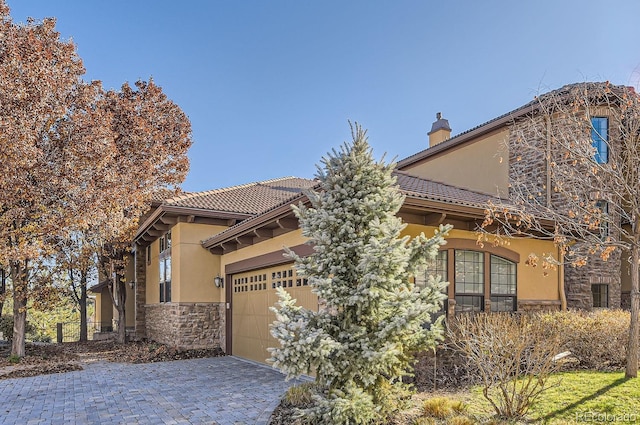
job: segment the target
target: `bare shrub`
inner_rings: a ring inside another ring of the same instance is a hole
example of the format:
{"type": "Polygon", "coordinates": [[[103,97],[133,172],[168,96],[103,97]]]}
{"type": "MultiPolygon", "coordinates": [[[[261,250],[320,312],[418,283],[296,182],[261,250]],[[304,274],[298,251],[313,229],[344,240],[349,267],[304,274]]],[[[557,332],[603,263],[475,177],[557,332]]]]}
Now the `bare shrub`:
{"type": "Polygon", "coordinates": [[[561,345],[558,336],[545,327],[537,315],[515,315],[491,313],[493,314],[459,315],[449,321],[449,337],[451,345],[464,354],[469,366],[478,376],[484,397],[489,401],[498,416],[504,418],[520,418],[524,416],[540,394],[551,386],[549,377],[558,367],[553,358],[560,350],[561,345]]]}
{"type": "Polygon", "coordinates": [[[604,371],[624,369],[626,361],[626,354],[628,343],[628,332],[630,321],[630,312],[620,310],[597,310],[592,312],[580,311],[550,312],[539,315],[541,322],[550,332],[560,336],[562,340],[562,349],[569,351],[578,359],[578,368],[604,371]]]}

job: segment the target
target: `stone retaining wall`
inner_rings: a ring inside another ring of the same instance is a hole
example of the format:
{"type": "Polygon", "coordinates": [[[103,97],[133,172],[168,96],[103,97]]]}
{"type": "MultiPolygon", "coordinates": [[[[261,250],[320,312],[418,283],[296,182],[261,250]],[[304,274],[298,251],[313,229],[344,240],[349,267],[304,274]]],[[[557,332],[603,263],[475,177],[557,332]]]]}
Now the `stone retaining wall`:
{"type": "Polygon", "coordinates": [[[205,349],[220,348],[225,351],[225,316],[224,303],[166,303],[168,304],[145,305],[146,325],[146,334],[148,339],[175,347],[179,349],[205,349]]]}

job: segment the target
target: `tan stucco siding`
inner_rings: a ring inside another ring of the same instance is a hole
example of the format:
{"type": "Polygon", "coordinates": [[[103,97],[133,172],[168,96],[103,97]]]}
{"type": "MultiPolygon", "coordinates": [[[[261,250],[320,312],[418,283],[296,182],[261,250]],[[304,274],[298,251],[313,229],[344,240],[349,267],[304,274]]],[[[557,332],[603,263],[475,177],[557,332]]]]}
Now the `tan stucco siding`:
{"type": "Polygon", "coordinates": [[[211,254],[208,250],[202,247],[201,241],[224,230],[226,227],[192,223],[178,223],[172,229],[172,302],[219,302],[223,296],[223,289],[214,287],[214,279],[218,274],[222,275],[220,268],[220,256],[211,254]]]}
{"type": "Polygon", "coordinates": [[[100,293],[96,294],[96,321],[103,325],[111,326],[114,315],[113,314],[113,307],[108,287],[104,287],[100,293]]]}
{"type": "MultiPolygon", "coordinates": [[[[539,258],[544,253],[552,253],[557,254],[557,250],[552,242],[528,239],[517,239],[513,238],[503,248],[513,252],[519,256],[520,260],[517,266],[517,296],[520,301],[560,301],[558,270],[543,270],[541,265],[535,267],[524,264],[531,253],[536,254],[539,258]]],[[[402,233],[414,237],[423,232],[428,237],[434,234],[435,227],[410,224],[402,233]]],[[[477,241],[477,234],[473,232],[453,229],[446,239],[466,239],[470,241],[477,241]]],[[[488,251],[489,243],[483,247],[474,244],[473,250],[482,251],[488,251]]]]}
{"type": "MultiPolygon", "coordinates": [[[[212,254],[200,245],[202,241],[224,230],[226,226],[222,226],[194,223],[178,223],[171,228],[171,302],[219,302],[223,296],[223,292],[220,288],[216,288],[213,283],[214,276],[221,272],[219,256],[212,254]]],[[[159,304],[159,240],[151,242],[151,259],[146,268],[146,304],[159,304]]]]}
{"type": "Polygon", "coordinates": [[[500,154],[509,133],[509,129],[503,129],[489,134],[472,143],[449,151],[444,154],[434,156],[425,161],[403,168],[403,170],[413,175],[432,180],[493,195],[499,193],[507,193],[508,183],[508,153],[500,154]],[[501,162],[500,156],[504,157],[501,162]]]}
{"type": "Polygon", "coordinates": [[[252,258],[263,254],[281,250],[285,247],[292,247],[305,243],[308,239],[302,236],[302,232],[298,229],[255,244],[229,253],[222,256],[221,261],[222,269],[224,270],[225,265],[252,258]]]}
{"type": "MultiPolygon", "coordinates": [[[[146,269],[146,304],[155,304],[159,303],[159,278],[160,280],[159,271],[159,240],[154,240],[150,246],[151,252],[150,261],[147,262],[146,269]]],[[[147,261],[146,256],[146,250],[145,253],[145,261],[147,261]]]]}

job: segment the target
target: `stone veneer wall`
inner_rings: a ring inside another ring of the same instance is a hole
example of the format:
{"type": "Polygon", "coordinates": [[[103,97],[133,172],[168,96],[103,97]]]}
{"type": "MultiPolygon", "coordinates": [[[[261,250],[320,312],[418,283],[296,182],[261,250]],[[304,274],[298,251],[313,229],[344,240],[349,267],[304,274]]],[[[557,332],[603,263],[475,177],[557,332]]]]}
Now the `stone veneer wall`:
{"type": "Polygon", "coordinates": [[[225,314],[224,303],[166,303],[168,304],[146,305],[146,334],[148,339],[182,349],[205,349],[220,348],[225,351],[225,314]]]}
{"type": "Polygon", "coordinates": [[[612,254],[609,260],[605,262],[598,257],[590,258],[586,265],[582,267],[573,267],[569,266],[565,267],[565,287],[568,307],[589,310],[593,309],[593,298],[591,290],[591,285],[596,284],[608,284],[609,308],[621,308],[621,254],[619,251],[612,254]]]}
{"type": "Polygon", "coordinates": [[[554,300],[517,300],[517,308],[519,312],[532,312],[555,311],[559,311],[561,308],[561,302],[554,300]]]}
{"type": "MultiPolygon", "coordinates": [[[[597,257],[589,260],[585,266],[577,268],[569,266],[565,266],[565,290],[568,308],[573,308],[591,310],[593,306],[593,300],[591,288],[591,284],[607,284],[609,288],[609,308],[621,308],[621,271],[620,252],[611,255],[609,260],[605,262],[597,257]]],[[[519,181],[535,182],[535,190],[538,194],[539,201],[544,204],[547,196],[546,179],[547,168],[546,151],[546,134],[544,134],[546,126],[544,117],[537,117],[536,130],[532,128],[531,121],[518,122],[513,124],[508,143],[511,148],[515,142],[514,138],[521,136],[529,140],[536,140],[541,148],[533,152],[525,152],[529,157],[523,155],[522,150],[509,149],[510,173],[509,179],[512,186],[517,185],[519,181]],[[517,129],[521,134],[517,135],[513,129],[517,129]]],[[[551,203],[559,209],[563,208],[562,199],[551,191],[551,203]]],[[[552,151],[552,157],[558,153],[552,151]]]]}

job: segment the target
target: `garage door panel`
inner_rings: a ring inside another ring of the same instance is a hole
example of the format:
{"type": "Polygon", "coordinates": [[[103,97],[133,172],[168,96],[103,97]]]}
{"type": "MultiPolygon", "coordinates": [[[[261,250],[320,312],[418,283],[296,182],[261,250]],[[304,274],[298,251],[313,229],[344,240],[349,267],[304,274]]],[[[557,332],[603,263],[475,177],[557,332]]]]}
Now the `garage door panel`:
{"type": "Polygon", "coordinates": [[[267,348],[278,346],[278,342],[270,335],[269,326],[275,319],[275,314],[268,309],[278,302],[276,287],[283,287],[297,300],[297,304],[316,311],[318,307],[317,296],[311,292],[306,280],[298,277],[291,265],[280,266],[233,275],[231,281],[233,285],[232,294],[233,298],[232,309],[232,351],[234,355],[256,361],[264,363],[269,356],[267,348]]]}

